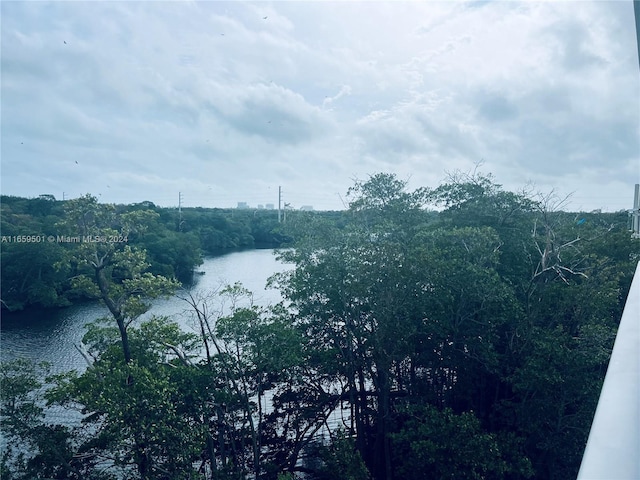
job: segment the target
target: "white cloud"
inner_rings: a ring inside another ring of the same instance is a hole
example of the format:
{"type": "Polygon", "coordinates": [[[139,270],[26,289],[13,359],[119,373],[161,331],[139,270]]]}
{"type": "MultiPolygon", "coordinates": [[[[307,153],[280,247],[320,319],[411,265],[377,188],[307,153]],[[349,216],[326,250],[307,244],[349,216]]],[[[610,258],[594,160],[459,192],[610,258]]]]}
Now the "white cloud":
{"type": "Polygon", "coordinates": [[[542,189],[559,188],[575,192],[582,208],[630,208],[633,184],[640,181],[637,56],[631,2],[489,2],[485,3],[395,2],[341,3],[311,2],[242,3],[234,2],[162,2],[54,3],[2,2],[2,193],[17,195],[101,193],[104,201],[128,202],[145,200],[174,205],[179,190],[191,204],[233,206],[238,201],[264,203],[277,201],[277,185],[282,185],[293,204],[313,204],[317,208],[341,208],[338,193],[344,193],[354,178],[381,171],[395,172],[416,186],[433,186],[454,169],[467,170],[479,161],[507,188],[517,189],[531,179],[542,189]]]}

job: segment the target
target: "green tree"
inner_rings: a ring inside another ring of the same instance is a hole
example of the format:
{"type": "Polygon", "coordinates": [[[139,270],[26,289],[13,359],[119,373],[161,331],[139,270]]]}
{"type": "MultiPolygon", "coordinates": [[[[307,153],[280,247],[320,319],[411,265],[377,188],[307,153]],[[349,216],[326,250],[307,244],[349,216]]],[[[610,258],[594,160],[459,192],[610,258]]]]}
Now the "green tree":
{"type": "MultiPolygon", "coordinates": [[[[177,261],[184,256],[173,240],[205,238],[227,246],[246,244],[257,230],[254,212],[190,211],[179,233],[171,215],[144,206],[125,209],[100,205],[90,196],[67,204],[66,234],[99,236],[106,232],[129,238],[127,243],[86,242],[65,248],[76,289],[103,299],[114,317],[91,325],[84,340],[89,368],[83,373],[58,376],[49,400],[83,409],[84,424],[72,432],[44,424],[36,395],[41,385],[26,367],[16,367],[8,377],[3,412],[15,434],[28,438],[35,455],[6,457],[3,464],[21,467],[15,477],[98,478],[106,463],[128,478],[258,478],[270,480],[304,471],[319,478],[531,478],[551,479],[575,477],[634,267],[640,256],[640,243],[628,234],[624,214],[580,214],[563,212],[555,197],[503,191],[488,175],[457,175],[435,189],[407,192],[407,184],[392,175],[377,174],[349,189],[350,208],[342,215],[292,215],[279,234],[296,238],[295,247],[280,254],[297,268],[272,278],[287,300],[281,305],[259,309],[241,284],[231,285],[209,298],[184,295],[194,313],[196,334],[187,334],[167,319],[152,319],[139,325],[132,323],[148,307],[147,300],[175,288],[175,283],[157,275],[178,273],[177,261]],[[314,452],[314,438],[337,408],[347,409],[345,432],[330,431],[331,444],[314,452]],[[149,245],[155,266],[148,265],[142,246],[149,245]],[[298,463],[303,451],[317,462],[298,463]],[[425,204],[444,209],[438,213],[426,209],[425,204]]],[[[32,222],[26,202],[11,202],[13,226],[32,222]]],[[[44,204],[38,206],[42,219],[56,210],[44,204]]]]}
{"type": "Polygon", "coordinates": [[[146,260],[146,251],[127,245],[129,235],[146,230],[145,218],[158,216],[152,211],[136,211],[128,213],[117,214],[114,206],[99,204],[95,197],[88,195],[70,201],[65,204],[66,219],[60,226],[71,236],[95,239],[91,241],[83,240],[73,252],[72,260],[78,272],[73,280],[74,286],[81,291],[99,298],[104,302],[117,324],[121,338],[123,355],[127,364],[132,358],[128,338],[127,329],[134,320],[147,311],[150,305],[147,300],[174,292],[179,286],[178,281],[148,272],[150,265],[146,260]]]}
{"type": "MultiPolygon", "coordinates": [[[[331,379],[351,408],[350,434],[354,434],[357,448],[374,478],[392,478],[398,461],[391,439],[403,427],[402,399],[409,398],[420,408],[433,407],[473,426],[489,447],[498,440],[505,469],[485,466],[472,475],[523,477],[530,475],[524,465],[530,462],[537,478],[565,478],[575,476],[626,292],[639,246],[601,216],[580,222],[575,214],[563,213],[554,197],[506,192],[490,178],[477,174],[457,177],[433,190],[405,191],[406,184],[389,175],[376,175],[352,188],[345,226],[311,221],[309,230],[297,224],[295,248],[281,255],[297,267],[276,279],[295,313],[294,325],[307,337],[307,367],[320,378],[331,379]],[[445,209],[436,216],[424,209],[426,203],[445,209]],[[614,241],[609,256],[605,243],[614,241]]],[[[445,464],[445,450],[435,448],[433,462],[445,464]]],[[[482,465],[481,455],[469,459],[482,465]]]]}
{"type": "Polygon", "coordinates": [[[409,480],[429,478],[448,479],[467,479],[472,480],[514,478],[529,478],[534,475],[529,461],[524,455],[513,459],[509,457],[515,449],[509,444],[515,441],[512,435],[499,436],[485,431],[472,411],[457,415],[449,408],[440,409],[427,405],[408,405],[401,407],[397,420],[401,427],[392,436],[395,459],[395,477],[409,480]]]}
{"type": "Polygon", "coordinates": [[[62,479],[79,479],[77,466],[73,457],[72,440],[69,429],[63,426],[45,423],[44,390],[43,378],[49,373],[49,365],[45,363],[35,364],[28,360],[18,359],[0,363],[0,419],[2,423],[3,446],[2,457],[0,461],[0,477],[8,479],[24,480],[44,477],[62,479]]]}
{"type": "Polygon", "coordinates": [[[421,208],[424,195],[422,190],[410,193],[405,192],[406,184],[389,175],[380,174],[363,183],[357,183],[350,193],[349,221],[344,229],[313,230],[300,237],[295,249],[283,253],[283,258],[295,264],[296,270],[280,276],[279,281],[286,296],[297,313],[297,327],[310,338],[310,365],[318,376],[326,376],[342,387],[341,395],[349,400],[352,410],[352,433],[356,434],[356,444],[373,473],[391,478],[391,454],[389,436],[393,397],[407,393],[407,384],[404,372],[408,367],[409,346],[424,322],[418,305],[428,290],[416,275],[422,268],[421,258],[416,256],[417,236],[426,220],[421,208]]]}
{"type": "Polygon", "coordinates": [[[328,480],[339,478],[346,480],[369,480],[371,477],[367,468],[359,452],[355,447],[355,442],[343,431],[337,431],[328,447],[323,445],[319,447],[318,457],[322,464],[313,477],[315,480],[328,480]]]}
{"type": "Polygon", "coordinates": [[[197,355],[197,344],[195,335],[183,333],[177,325],[164,318],[153,318],[129,331],[132,360],[125,362],[122,356],[118,330],[104,320],[91,325],[83,340],[87,348],[87,355],[95,360],[81,376],[74,372],[56,377],[56,387],[48,395],[50,401],[72,408],[79,407],[85,418],[74,434],[79,440],[76,453],[85,471],[92,472],[103,468],[105,463],[125,476],[144,479],[159,478],[183,479],[199,477],[192,466],[199,459],[204,443],[201,412],[193,401],[205,387],[205,383],[198,379],[191,359],[197,355]]]}
{"type": "MultiPolygon", "coordinates": [[[[56,201],[48,196],[32,199],[2,196],[0,221],[3,238],[1,249],[2,264],[0,288],[3,309],[18,310],[35,306],[48,308],[68,305],[77,298],[92,298],[101,296],[90,290],[74,288],[69,279],[78,273],[79,259],[93,252],[85,243],[117,243],[115,250],[122,249],[125,244],[135,249],[147,250],[147,258],[151,265],[146,272],[169,278],[174,278],[187,283],[192,281],[193,268],[202,262],[199,236],[197,231],[186,233],[168,229],[160,214],[165,212],[149,202],[133,205],[100,205],[94,197],[87,195],[78,199],[61,202],[56,201]]],[[[108,248],[94,248],[102,255],[108,252],[108,248]]]]}
{"type": "Polygon", "coordinates": [[[275,479],[279,473],[295,471],[302,451],[325,422],[339,400],[322,389],[324,383],[305,368],[304,349],[307,339],[291,324],[291,315],[280,304],[269,308],[253,305],[251,293],[239,284],[233,284],[207,297],[185,297],[196,317],[208,368],[216,378],[216,401],[210,403],[217,419],[211,426],[209,432],[211,447],[209,456],[218,458],[219,464],[229,472],[269,479],[275,479]]]}
{"type": "Polygon", "coordinates": [[[28,305],[33,305],[41,307],[50,307],[65,306],[70,303],[64,296],[64,292],[70,272],[67,251],[60,244],[48,242],[36,243],[6,243],[2,244],[0,261],[2,264],[0,288],[3,307],[9,310],[19,310],[28,305]]]}
{"type": "Polygon", "coordinates": [[[479,417],[494,430],[514,432],[525,440],[524,447],[538,478],[572,478],[577,473],[621,312],[640,244],[626,232],[626,218],[610,214],[589,214],[563,212],[564,200],[551,193],[546,195],[504,192],[489,176],[456,174],[452,180],[430,192],[429,200],[437,205],[446,207],[437,221],[445,228],[490,227],[498,236],[499,263],[494,267],[504,287],[511,291],[509,303],[514,304],[513,314],[495,330],[492,347],[497,359],[497,374],[492,382],[480,375],[477,381],[479,398],[486,397],[485,408],[474,407],[479,417]]]}
{"type": "Polygon", "coordinates": [[[67,252],[60,244],[48,241],[48,235],[55,235],[54,223],[59,218],[60,202],[40,198],[31,200],[3,196],[0,202],[1,216],[1,228],[3,241],[0,247],[2,268],[0,272],[0,295],[3,309],[20,310],[30,305],[41,307],[52,307],[63,306],[69,303],[64,294],[67,287],[69,271],[67,252]]]}

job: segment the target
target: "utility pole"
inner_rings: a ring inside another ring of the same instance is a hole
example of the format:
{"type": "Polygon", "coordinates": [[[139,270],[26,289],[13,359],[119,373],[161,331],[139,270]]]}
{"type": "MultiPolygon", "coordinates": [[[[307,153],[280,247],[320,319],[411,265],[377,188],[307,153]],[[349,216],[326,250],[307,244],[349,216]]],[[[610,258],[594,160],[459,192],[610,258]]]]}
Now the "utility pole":
{"type": "Polygon", "coordinates": [[[631,217],[631,229],[633,233],[632,235],[637,238],[640,238],[640,184],[635,184],[634,201],[633,208],[630,213],[631,217]]]}
{"type": "Polygon", "coordinates": [[[182,217],[182,212],[181,208],[182,200],[182,194],[183,193],[179,192],[179,221],[178,230],[181,231],[182,227],[182,222],[183,224],[182,217]]]}
{"type": "Polygon", "coordinates": [[[281,186],[279,186],[278,201],[278,221],[280,224],[282,220],[281,207],[281,186]]]}

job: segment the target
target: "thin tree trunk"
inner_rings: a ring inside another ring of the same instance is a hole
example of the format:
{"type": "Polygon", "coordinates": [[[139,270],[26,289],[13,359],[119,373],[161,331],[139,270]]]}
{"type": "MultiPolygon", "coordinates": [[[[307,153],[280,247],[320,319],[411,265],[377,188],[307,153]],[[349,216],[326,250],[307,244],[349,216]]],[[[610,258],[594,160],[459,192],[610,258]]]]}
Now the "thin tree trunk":
{"type": "Polygon", "coordinates": [[[116,320],[119,330],[122,342],[123,353],[126,363],[129,363],[131,359],[131,355],[127,332],[124,317],[121,311],[109,295],[107,281],[104,275],[104,272],[102,266],[95,267],[95,275],[98,286],[101,293],[101,296],[107,307],[116,320]]]}

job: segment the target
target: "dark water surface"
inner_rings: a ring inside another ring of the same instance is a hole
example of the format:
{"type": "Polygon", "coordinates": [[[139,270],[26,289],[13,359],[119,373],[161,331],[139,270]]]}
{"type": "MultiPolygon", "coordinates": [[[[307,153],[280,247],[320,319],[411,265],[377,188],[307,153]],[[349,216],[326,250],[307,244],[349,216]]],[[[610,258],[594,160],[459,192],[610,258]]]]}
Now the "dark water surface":
{"type": "MultiPolygon", "coordinates": [[[[72,370],[84,371],[87,364],[74,345],[80,345],[87,324],[99,318],[110,315],[106,307],[98,301],[55,310],[20,312],[2,315],[0,332],[0,358],[5,361],[20,357],[38,361],[48,361],[51,365],[51,373],[60,373],[72,370]]],[[[197,270],[204,273],[195,275],[194,285],[170,298],[154,300],[152,307],[138,322],[153,315],[168,316],[180,324],[185,331],[197,331],[187,303],[178,296],[191,292],[194,296],[204,295],[219,289],[224,285],[240,282],[254,294],[254,302],[259,305],[275,304],[281,300],[279,291],[265,288],[267,279],[275,273],[294,268],[277,261],[273,249],[257,249],[231,253],[220,256],[207,258],[197,270]]],[[[80,413],[55,406],[46,411],[46,418],[49,422],[70,425],[78,423],[81,419],[80,413]]],[[[333,429],[348,420],[348,409],[339,408],[330,415],[327,424],[333,429]]],[[[268,394],[264,399],[263,411],[270,410],[268,394]]],[[[5,443],[0,434],[0,448],[5,443]]],[[[324,428],[320,433],[326,433],[324,428]]]]}
{"type": "MultiPolygon", "coordinates": [[[[3,314],[0,326],[0,357],[3,361],[20,357],[51,363],[53,373],[59,373],[73,369],[84,370],[85,361],[73,345],[79,345],[85,332],[85,325],[101,317],[109,316],[108,309],[99,302],[95,302],[54,310],[20,312],[3,314]]],[[[231,284],[238,281],[254,293],[255,303],[262,305],[278,302],[281,298],[278,291],[265,289],[267,278],[273,274],[292,267],[278,262],[272,249],[257,249],[230,253],[221,256],[208,258],[196,269],[204,274],[195,274],[194,285],[187,290],[194,294],[205,294],[217,289],[224,284],[231,284]]],[[[172,317],[186,330],[191,330],[192,322],[186,313],[188,304],[175,296],[167,299],[157,299],[142,319],[155,315],[164,315],[172,317]]]]}

